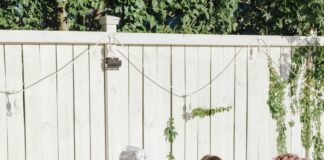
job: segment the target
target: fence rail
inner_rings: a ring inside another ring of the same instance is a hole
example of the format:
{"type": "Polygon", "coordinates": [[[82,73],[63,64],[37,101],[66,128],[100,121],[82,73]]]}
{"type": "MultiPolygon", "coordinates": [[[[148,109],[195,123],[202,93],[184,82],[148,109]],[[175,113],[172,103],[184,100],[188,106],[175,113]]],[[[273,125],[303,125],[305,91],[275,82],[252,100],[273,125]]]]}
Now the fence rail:
{"type": "MultiPolygon", "coordinates": [[[[260,36],[233,36],[165,34],[154,34],[89,32],[26,31],[0,31],[0,90],[10,92],[20,90],[49,74],[57,71],[74,58],[78,57],[75,61],[60,71],[21,93],[9,95],[0,94],[0,159],[7,160],[105,160],[103,159],[116,160],[128,144],[144,148],[149,160],[164,160],[172,148],[165,140],[164,131],[166,123],[171,116],[175,118],[175,124],[178,135],[172,149],[177,160],[197,160],[206,154],[217,154],[225,160],[269,160],[276,155],[276,136],[275,123],[271,118],[267,104],[269,75],[267,65],[267,58],[263,52],[268,52],[275,61],[279,64],[276,68],[283,78],[287,76],[292,47],[305,45],[310,38],[304,37],[260,36]],[[187,120],[183,118],[184,113],[198,107],[207,108],[232,105],[231,111],[210,118],[187,120]],[[103,71],[103,60],[106,55],[119,57],[122,61],[122,67],[118,70],[103,71]],[[198,93],[182,99],[158,87],[151,79],[167,89],[182,94],[189,94],[205,84],[210,84],[198,93]],[[233,63],[211,84],[210,80],[220,73],[234,57],[233,63]],[[111,43],[127,57],[123,57],[115,48],[110,49],[111,43]],[[124,45],[120,45],[116,40],[120,41],[124,45]],[[267,44],[259,40],[264,40],[267,44]]],[[[295,120],[295,126],[287,130],[288,151],[303,154],[300,138],[300,124],[298,118],[289,114],[286,121],[295,120]]],[[[324,37],[319,37],[320,44],[324,46],[324,37]]]]}

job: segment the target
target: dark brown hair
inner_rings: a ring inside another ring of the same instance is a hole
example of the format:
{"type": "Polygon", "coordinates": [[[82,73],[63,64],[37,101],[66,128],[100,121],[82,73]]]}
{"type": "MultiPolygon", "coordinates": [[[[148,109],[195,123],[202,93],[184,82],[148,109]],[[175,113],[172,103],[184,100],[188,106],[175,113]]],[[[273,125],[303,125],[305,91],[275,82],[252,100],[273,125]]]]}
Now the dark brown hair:
{"type": "Polygon", "coordinates": [[[300,158],[298,155],[294,154],[285,154],[277,156],[274,160],[306,160],[304,158],[300,158]]]}
{"type": "Polygon", "coordinates": [[[220,160],[222,159],[217,156],[211,155],[207,155],[205,156],[200,160],[220,160]]]}

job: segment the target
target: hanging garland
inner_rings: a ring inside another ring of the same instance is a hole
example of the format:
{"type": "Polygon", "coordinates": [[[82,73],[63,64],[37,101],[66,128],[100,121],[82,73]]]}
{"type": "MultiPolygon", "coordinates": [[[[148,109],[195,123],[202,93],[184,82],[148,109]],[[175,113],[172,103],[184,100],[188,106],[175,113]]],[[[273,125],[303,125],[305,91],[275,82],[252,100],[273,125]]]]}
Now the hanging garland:
{"type": "Polygon", "coordinates": [[[321,117],[324,111],[323,99],[324,85],[324,48],[319,45],[318,41],[315,41],[315,43],[311,43],[309,46],[296,48],[292,57],[291,73],[289,78],[290,90],[290,96],[293,102],[291,107],[294,114],[295,113],[299,112],[301,124],[302,122],[301,134],[301,138],[302,144],[306,151],[306,159],[309,160],[310,158],[310,149],[313,145],[314,149],[314,153],[313,156],[314,160],[323,160],[323,151],[324,153],[323,144],[323,140],[321,136],[321,117]],[[300,85],[298,85],[301,76],[303,83],[300,85]],[[300,93],[297,92],[298,88],[296,87],[300,87],[300,93]]]}
{"type": "Polygon", "coordinates": [[[286,140],[286,130],[287,130],[285,122],[286,114],[286,112],[284,104],[285,94],[284,90],[286,86],[286,82],[282,80],[278,74],[273,66],[272,67],[271,59],[268,59],[268,65],[270,76],[269,93],[268,91],[269,97],[267,103],[268,103],[272,117],[272,119],[276,120],[277,130],[276,128],[277,134],[277,150],[278,154],[282,154],[287,153],[286,140]]]}
{"type": "MultiPolygon", "coordinates": [[[[218,113],[228,112],[232,107],[230,106],[226,107],[218,107],[214,108],[206,109],[200,107],[193,109],[194,110],[190,113],[185,114],[189,116],[190,117],[186,117],[186,120],[192,119],[197,117],[201,118],[209,116],[212,116],[218,113]]],[[[168,123],[167,121],[167,126],[164,131],[164,135],[165,135],[167,141],[172,145],[178,133],[176,131],[174,124],[174,118],[169,118],[168,123]]],[[[175,160],[175,157],[172,152],[169,152],[168,156],[167,154],[167,159],[170,160],[175,160]]]]}

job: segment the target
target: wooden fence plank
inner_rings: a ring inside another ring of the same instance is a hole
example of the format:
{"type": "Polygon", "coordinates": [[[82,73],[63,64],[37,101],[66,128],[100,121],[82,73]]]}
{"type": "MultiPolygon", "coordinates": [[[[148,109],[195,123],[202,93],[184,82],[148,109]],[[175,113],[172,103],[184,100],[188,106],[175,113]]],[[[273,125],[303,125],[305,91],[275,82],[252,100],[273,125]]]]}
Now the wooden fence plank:
{"type": "MultiPolygon", "coordinates": [[[[211,121],[210,117],[207,117],[203,118],[198,118],[198,159],[202,158],[205,155],[210,154],[211,150],[210,147],[211,143],[211,139],[210,135],[211,131],[210,129],[211,125],[211,121]]],[[[206,84],[210,83],[210,59],[211,49],[208,47],[199,47],[198,50],[198,86],[200,87],[206,84]]],[[[198,106],[196,107],[200,107],[205,109],[209,109],[211,104],[210,103],[210,85],[199,92],[197,93],[198,99],[198,106]]]]}
{"type": "MultiPolygon", "coordinates": [[[[109,160],[113,160],[118,159],[120,154],[125,148],[128,144],[128,112],[128,64],[126,59],[118,54],[112,49],[108,49],[108,56],[112,56],[121,57],[119,58],[122,62],[122,65],[119,70],[109,70],[108,73],[108,124],[109,128],[108,131],[109,137],[108,141],[109,145],[109,160]]],[[[127,51],[122,53],[128,56],[127,47],[124,48],[120,47],[121,51],[127,51]]]]}
{"type": "MultiPolygon", "coordinates": [[[[173,145],[173,153],[176,159],[185,159],[185,152],[186,154],[185,147],[186,133],[185,124],[186,122],[183,116],[186,111],[185,104],[185,99],[174,96],[172,98],[172,107],[173,115],[175,123],[175,127],[178,134],[175,141],[173,145]]],[[[185,58],[184,47],[182,46],[180,47],[176,46],[178,47],[172,47],[172,85],[173,91],[177,93],[178,94],[184,94],[185,92],[185,58]]]]}
{"type": "MultiPolygon", "coordinates": [[[[148,159],[161,159],[161,157],[166,157],[169,152],[169,146],[165,139],[164,132],[164,128],[166,127],[166,123],[170,115],[170,95],[169,95],[147,79],[144,79],[144,97],[151,97],[149,98],[144,98],[144,113],[145,117],[144,126],[144,147],[147,154],[148,159]],[[159,149],[155,149],[158,145],[159,149]]],[[[144,47],[144,73],[150,75],[153,79],[167,88],[170,83],[170,47],[144,47]]]]}
{"type": "MultiPolygon", "coordinates": [[[[58,132],[59,160],[69,160],[74,159],[74,105],[73,76],[73,65],[71,64],[65,68],[61,71],[57,73],[57,98],[58,120],[58,132]]],[[[70,61],[72,59],[73,55],[72,45],[57,45],[57,68],[60,68],[70,61]]]]}
{"type": "MultiPolygon", "coordinates": [[[[269,109],[270,117],[270,136],[269,141],[270,145],[271,157],[274,157],[278,155],[277,148],[277,137],[278,133],[276,130],[277,126],[276,124],[276,120],[272,119],[271,114],[269,109]]],[[[275,69],[279,76],[280,74],[280,67],[276,66],[281,63],[280,62],[281,55],[281,51],[280,47],[274,47],[269,50],[269,54],[272,60],[276,61],[271,63],[273,64],[272,65],[275,69]]],[[[290,141],[291,141],[289,128],[287,125],[287,130],[286,134],[287,138],[286,140],[287,144],[287,151],[290,151],[291,149],[290,141]]],[[[288,121],[288,115],[285,116],[287,116],[286,118],[288,121]]]]}
{"type": "MultiPolygon", "coordinates": [[[[8,151],[7,146],[7,131],[7,104],[6,106],[7,100],[6,95],[2,93],[0,93],[0,159],[4,159],[4,160],[8,159],[7,154],[8,151]]],[[[6,91],[6,87],[5,82],[6,82],[5,78],[5,59],[4,46],[2,45],[0,45],[0,90],[2,91],[6,91]]]]}
{"type": "MultiPolygon", "coordinates": [[[[222,158],[227,159],[233,159],[234,155],[234,145],[233,147],[234,139],[234,104],[234,61],[217,79],[213,82],[212,89],[212,107],[221,107],[232,106],[232,108],[229,112],[225,113],[221,113],[217,115],[212,118],[212,130],[211,134],[212,138],[212,153],[214,153],[222,158]]],[[[214,48],[212,52],[212,77],[214,77],[222,71],[226,66],[234,57],[235,52],[235,48],[230,48],[224,47],[222,48],[214,48]]]]}
{"type": "MultiPolygon", "coordinates": [[[[156,156],[154,151],[156,151],[155,147],[157,146],[156,144],[158,140],[155,136],[153,128],[154,123],[154,119],[156,115],[154,113],[156,110],[158,98],[158,90],[157,86],[147,79],[145,77],[144,82],[144,135],[144,148],[146,152],[148,160],[149,159],[155,159],[156,156]]],[[[157,64],[158,60],[157,55],[157,48],[155,47],[150,47],[146,46],[148,47],[144,47],[143,59],[144,67],[144,74],[149,75],[156,80],[157,78],[157,69],[158,71],[157,64]]]]}
{"type": "Polygon", "coordinates": [[[89,47],[86,45],[73,45],[73,52],[74,58],[83,53],[78,59],[74,61],[74,87],[75,119],[75,160],[89,160],[91,156],[90,135],[90,110],[89,103],[90,105],[89,99],[90,95],[89,94],[89,67],[88,52],[86,49],[89,47]]]}
{"type": "MultiPolygon", "coordinates": [[[[40,124],[41,122],[41,137],[37,137],[41,139],[42,153],[42,159],[54,160],[58,160],[58,128],[57,126],[58,118],[56,85],[56,75],[54,75],[39,83],[40,101],[40,110],[41,114],[40,115],[41,119],[40,124]]],[[[39,66],[40,70],[40,77],[44,77],[51,73],[56,71],[56,45],[41,45],[40,48],[39,66]]]]}
{"type": "MultiPolygon", "coordinates": [[[[132,145],[137,146],[142,148],[143,146],[143,101],[142,103],[143,97],[143,75],[136,70],[133,66],[129,65],[129,128],[129,144],[132,145]]],[[[135,62],[132,64],[136,65],[136,67],[142,71],[142,47],[140,46],[129,46],[129,58],[131,62],[135,62]]]]}
{"type": "MultiPolygon", "coordinates": [[[[25,100],[26,136],[26,159],[41,160],[43,159],[42,154],[42,123],[43,119],[42,115],[41,92],[41,87],[39,83],[25,91],[25,100]]],[[[25,86],[29,86],[38,80],[42,78],[41,73],[40,62],[41,64],[40,55],[40,45],[23,45],[23,49],[24,81],[25,86]]]]}
{"type": "Polygon", "coordinates": [[[235,104],[234,108],[235,116],[234,114],[235,120],[235,126],[234,131],[235,129],[234,150],[234,155],[233,159],[236,160],[246,160],[246,126],[247,120],[246,122],[247,96],[247,50],[246,46],[241,48],[236,48],[236,52],[237,58],[236,56],[235,73],[235,104]]]}
{"type": "Polygon", "coordinates": [[[255,60],[257,60],[257,63],[251,71],[253,75],[254,74],[259,78],[257,82],[252,85],[257,85],[255,90],[251,92],[257,91],[258,93],[258,99],[257,97],[258,102],[259,116],[257,130],[258,128],[258,134],[259,140],[258,149],[259,153],[258,158],[261,159],[265,159],[272,158],[270,146],[270,140],[269,142],[270,137],[271,119],[271,115],[269,107],[267,103],[268,99],[269,81],[269,75],[267,61],[267,56],[263,53],[261,49],[260,48],[260,52],[255,52],[256,56],[255,60]],[[263,72],[259,73],[261,69],[263,72]],[[265,148],[269,148],[270,149],[265,149],[265,148]]]}
{"type": "MultiPolygon", "coordinates": [[[[10,160],[25,160],[25,131],[24,116],[24,112],[23,93],[18,93],[20,94],[15,94],[10,96],[11,112],[13,113],[7,118],[8,130],[8,156],[10,160]]],[[[21,90],[23,86],[22,67],[22,50],[21,45],[5,45],[6,61],[6,69],[7,67],[6,73],[7,89],[10,91],[16,91],[21,90]]]]}
{"type": "MultiPolygon", "coordinates": [[[[197,78],[198,70],[198,52],[197,48],[193,47],[185,47],[186,61],[186,94],[189,94],[198,88],[198,76],[197,78]]],[[[198,147],[198,136],[197,131],[198,133],[198,128],[197,123],[198,125],[198,120],[196,119],[191,119],[186,122],[186,142],[185,140],[186,145],[185,147],[186,152],[185,159],[190,160],[197,160],[198,158],[198,153],[197,155],[198,147]]],[[[198,98],[197,94],[187,97],[186,108],[187,112],[191,112],[194,108],[198,107],[198,98]]]]}
{"type": "Polygon", "coordinates": [[[104,101],[104,71],[102,65],[104,54],[104,46],[90,46],[89,56],[90,84],[90,121],[91,129],[90,127],[91,133],[91,159],[96,160],[105,160],[105,132],[104,101]]]}
{"type": "Polygon", "coordinates": [[[256,66],[257,62],[256,60],[256,56],[260,56],[257,52],[257,48],[249,48],[248,55],[248,85],[248,99],[247,97],[248,103],[248,108],[247,112],[248,117],[247,130],[248,137],[247,138],[247,159],[250,160],[258,160],[258,156],[259,150],[258,146],[260,138],[259,136],[258,138],[258,131],[259,127],[258,123],[259,109],[258,99],[254,98],[260,93],[258,93],[257,86],[259,80],[256,71],[252,71],[255,70],[260,66],[256,66]]]}
{"type": "MultiPolygon", "coordinates": [[[[150,158],[157,159],[165,159],[166,155],[170,152],[170,144],[166,141],[165,137],[164,130],[167,125],[166,123],[169,119],[171,115],[171,94],[168,92],[159,88],[158,87],[158,92],[156,106],[152,105],[152,109],[156,108],[151,112],[153,116],[152,126],[153,132],[150,132],[155,135],[155,141],[151,141],[153,142],[157,142],[153,145],[158,146],[159,146],[159,150],[155,149],[153,154],[155,155],[150,158]]],[[[172,89],[170,87],[171,81],[171,47],[167,46],[157,47],[157,79],[162,81],[162,83],[168,90],[172,89]]]]}
{"type": "Polygon", "coordinates": [[[270,120],[269,113],[268,105],[266,104],[268,95],[268,79],[267,64],[267,60],[266,56],[262,53],[258,51],[260,49],[255,47],[250,49],[248,65],[249,65],[248,78],[248,107],[249,105],[248,112],[248,150],[247,155],[249,160],[266,159],[270,157],[269,149],[265,150],[264,148],[270,148],[268,141],[264,141],[264,139],[269,139],[269,130],[270,126],[269,121],[270,120]],[[260,72],[261,69],[264,72],[260,72]]]}

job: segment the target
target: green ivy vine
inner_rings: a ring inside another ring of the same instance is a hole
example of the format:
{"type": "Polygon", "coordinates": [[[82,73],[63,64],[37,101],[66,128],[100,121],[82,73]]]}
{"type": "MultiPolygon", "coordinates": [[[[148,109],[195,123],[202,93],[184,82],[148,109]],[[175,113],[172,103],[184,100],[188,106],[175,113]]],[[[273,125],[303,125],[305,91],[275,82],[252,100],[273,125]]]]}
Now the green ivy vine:
{"type": "Polygon", "coordinates": [[[233,107],[230,106],[226,106],[228,107],[219,107],[207,109],[199,107],[192,110],[191,114],[189,115],[192,115],[192,118],[197,118],[195,117],[203,118],[209,116],[213,116],[217,113],[221,113],[231,111],[229,110],[233,107]]]}
{"type": "Polygon", "coordinates": [[[314,160],[322,160],[324,159],[323,155],[324,151],[323,146],[323,140],[321,132],[321,117],[324,111],[323,95],[324,91],[324,47],[320,46],[315,36],[315,43],[310,43],[308,46],[296,48],[293,54],[292,59],[291,71],[289,79],[290,87],[290,96],[293,101],[292,105],[293,111],[298,111],[300,116],[300,121],[302,124],[301,132],[301,136],[302,144],[306,151],[306,160],[310,159],[310,149],[313,145],[314,151],[313,156],[314,160]],[[303,83],[300,85],[297,83],[302,79],[303,83]],[[299,86],[300,87],[300,93],[297,92],[299,86]]]}
{"type": "MultiPolygon", "coordinates": [[[[171,144],[169,145],[172,145],[178,133],[176,132],[174,124],[174,118],[169,118],[168,123],[167,121],[167,126],[164,131],[164,135],[166,136],[166,140],[171,144]]],[[[170,151],[168,155],[167,154],[167,159],[170,160],[175,160],[175,158],[172,152],[170,151]]]]}
{"type": "MultiPolygon", "coordinates": [[[[214,114],[219,113],[227,112],[233,107],[229,106],[226,106],[228,107],[219,107],[207,109],[199,107],[192,110],[192,112],[186,114],[190,115],[189,119],[198,117],[200,118],[216,115],[214,114]]],[[[174,118],[170,117],[167,123],[167,127],[164,130],[164,134],[166,138],[166,139],[170,144],[171,145],[173,144],[175,139],[178,134],[175,128],[174,123],[174,118]]],[[[175,160],[175,156],[173,154],[171,150],[167,156],[167,159],[170,160],[175,160]]]]}
{"type": "Polygon", "coordinates": [[[277,128],[276,127],[277,135],[277,140],[276,138],[277,144],[277,150],[278,154],[282,154],[287,153],[286,140],[286,130],[287,130],[285,122],[286,114],[286,112],[284,104],[285,97],[285,93],[284,89],[286,88],[286,82],[282,80],[278,74],[273,66],[272,65],[270,57],[268,60],[268,65],[270,76],[269,93],[268,91],[269,97],[267,103],[268,103],[272,117],[276,122],[277,128]]]}

